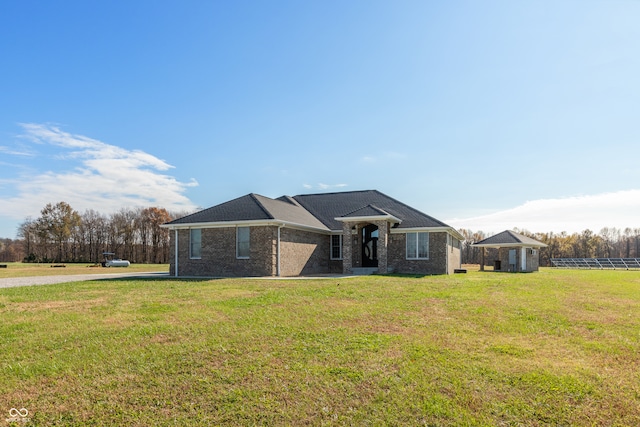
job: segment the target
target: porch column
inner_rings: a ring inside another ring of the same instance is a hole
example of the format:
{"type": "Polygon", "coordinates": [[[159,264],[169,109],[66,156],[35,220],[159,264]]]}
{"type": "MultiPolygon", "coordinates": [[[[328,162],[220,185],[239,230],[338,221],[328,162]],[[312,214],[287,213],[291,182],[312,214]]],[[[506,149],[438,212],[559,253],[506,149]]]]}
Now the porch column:
{"type": "Polygon", "coordinates": [[[352,244],[353,246],[351,229],[352,225],[348,222],[342,222],[343,231],[342,246],[343,270],[343,274],[347,275],[352,273],[352,244]]]}
{"type": "Polygon", "coordinates": [[[484,247],[482,247],[482,254],[481,258],[480,271],[484,271],[485,269],[485,260],[486,248],[484,247]]]}
{"type": "Polygon", "coordinates": [[[374,224],[378,226],[378,239],[377,248],[378,270],[378,274],[386,274],[388,271],[388,241],[389,223],[386,221],[378,221],[374,224]]]}

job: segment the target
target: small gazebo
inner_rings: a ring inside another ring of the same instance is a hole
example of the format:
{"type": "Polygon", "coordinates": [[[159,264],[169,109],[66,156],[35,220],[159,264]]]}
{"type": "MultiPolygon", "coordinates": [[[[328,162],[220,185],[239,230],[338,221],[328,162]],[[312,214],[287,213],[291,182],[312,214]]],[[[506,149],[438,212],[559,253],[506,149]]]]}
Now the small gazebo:
{"type": "Polygon", "coordinates": [[[529,272],[538,271],[539,267],[539,249],[548,246],[543,243],[510,230],[507,230],[475,243],[471,246],[482,248],[482,259],[480,270],[484,272],[486,248],[493,248],[497,249],[497,259],[493,260],[494,271],[513,272],[529,272]]]}

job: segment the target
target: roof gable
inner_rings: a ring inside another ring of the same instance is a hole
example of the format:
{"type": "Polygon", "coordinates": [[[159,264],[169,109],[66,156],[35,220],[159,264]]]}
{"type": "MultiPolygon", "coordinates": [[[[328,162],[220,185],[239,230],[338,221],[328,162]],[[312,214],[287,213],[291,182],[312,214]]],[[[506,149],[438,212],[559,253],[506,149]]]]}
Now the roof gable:
{"type": "Polygon", "coordinates": [[[294,199],[284,196],[277,199],[273,199],[258,195],[254,195],[256,199],[262,206],[272,217],[274,219],[296,224],[308,226],[316,228],[326,229],[326,227],[316,218],[309,212],[297,203],[294,199]]]}
{"type": "Polygon", "coordinates": [[[373,205],[370,204],[366,206],[349,213],[342,215],[341,218],[343,218],[373,216],[389,215],[389,213],[381,209],[380,209],[373,205]]]}
{"type": "Polygon", "coordinates": [[[402,221],[397,228],[448,227],[448,225],[438,220],[400,202],[376,190],[333,193],[325,193],[296,196],[293,198],[297,201],[331,230],[342,230],[342,225],[336,218],[351,216],[352,217],[390,215],[402,221]]]}
{"type": "Polygon", "coordinates": [[[393,223],[397,225],[403,222],[398,218],[379,208],[373,205],[368,205],[364,207],[339,217],[335,218],[336,221],[348,221],[385,220],[393,223]]]}

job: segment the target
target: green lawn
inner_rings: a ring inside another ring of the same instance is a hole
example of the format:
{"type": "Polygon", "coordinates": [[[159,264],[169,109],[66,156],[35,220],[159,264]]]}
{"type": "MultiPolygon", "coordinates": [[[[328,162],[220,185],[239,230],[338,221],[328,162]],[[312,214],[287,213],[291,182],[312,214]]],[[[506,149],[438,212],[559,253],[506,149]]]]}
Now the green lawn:
{"type": "Polygon", "coordinates": [[[544,270],[534,274],[479,273],[415,278],[378,276],[343,279],[293,280],[120,280],[0,289],[0,380],[0,425],[12,408],[27,408],[31,425],[227,425],[232,426],[331,425],[542,426],[555,425],[640,426],[640,272],[544,270]]]}

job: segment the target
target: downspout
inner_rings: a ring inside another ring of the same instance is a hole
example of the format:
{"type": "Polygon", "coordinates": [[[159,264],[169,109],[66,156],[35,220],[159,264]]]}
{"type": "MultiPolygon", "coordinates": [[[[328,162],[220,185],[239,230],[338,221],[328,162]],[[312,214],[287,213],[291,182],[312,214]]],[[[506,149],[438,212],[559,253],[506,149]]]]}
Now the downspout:
{"type": "Polygon", "coordinates": [[[446,274],[448,275],[450,274],[449,267],[449,253],[450,249],[449,244],[452,239],[448,232],[447,231],[446,237],[447,235],[446,242],[446,248],[445,252],[446,256],[445,255],[446,269],[446,274]]]}
{"type": "Polygon", "coordinates": [[[285,226],[282,224],[278,226],[277,233],[277,239],[276,256],[277,260],[276,261],[277,265],[276,266],[277,270],[276,273],[277,277],[281,277],[281,229],[285,226]]]}
{"type": "Polygon", "coordinates": [[[179,261],[178,250],[179,246],[178,241],[178,229],[175,229],[175,242],[174,255],[175,263],[174,276],[178,278],[178,259],[179,261]]]}

